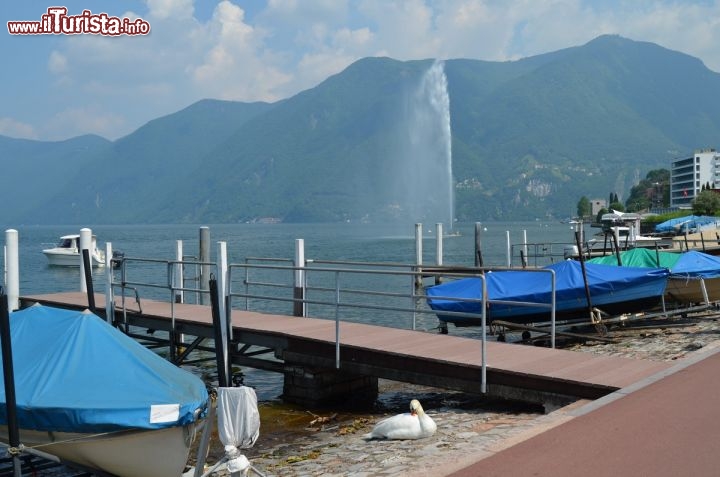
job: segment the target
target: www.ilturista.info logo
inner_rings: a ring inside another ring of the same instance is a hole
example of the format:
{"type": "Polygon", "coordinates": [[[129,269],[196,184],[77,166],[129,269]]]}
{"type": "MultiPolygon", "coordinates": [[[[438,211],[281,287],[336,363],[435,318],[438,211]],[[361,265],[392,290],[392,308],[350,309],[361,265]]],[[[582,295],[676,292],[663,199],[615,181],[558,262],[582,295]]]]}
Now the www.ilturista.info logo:
{"type": "Polygon", "coordinates": [[[105,13],[94,14],[89,10],[85,10],[79,15],[68,15],[67,7],[51,7],[47,9],[47,13],[42,15],[40,21],[7,21],[8,33],[16,35],[67,34],[71,35],[78,34],[89,34],[113,36],[126,35],[147,35],[150,31],[150,24],[141,18],[133,19],[110,16],[105,13]]]}

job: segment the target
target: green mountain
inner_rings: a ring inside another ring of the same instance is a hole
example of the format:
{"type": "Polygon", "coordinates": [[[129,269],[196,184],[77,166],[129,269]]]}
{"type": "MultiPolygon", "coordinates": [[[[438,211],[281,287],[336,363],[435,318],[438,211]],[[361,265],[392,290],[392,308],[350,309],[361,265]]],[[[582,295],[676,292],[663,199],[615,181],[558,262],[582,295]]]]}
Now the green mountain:
{"type": "Polygon", "coordinates": [[[21,193],[23,206],[2,212],[7,223],[108,223],[235,222],[271,218],[291,222],[361,220],[377,221],[398,220],[431,222],[450,220],[442,204],[453,191],[455,218],[468,221],[511,220],[571,215],[580,196],[605,198],[613,191],[621,198],[650,170],[669,167],[671,159],[688,156],[696,148],[714,147],[720,139],[720,74],[708,70],[699,59],[652,44],[604,35],[587,44],[513,62],[491,62],[461,59],[444,61],[447,90],[436,80],[427,88],[433,60],[401,62],[386,58],[364,58],[313,88],[274,104],[204,100],[176,113],[150,122],[130,135],[112,143],[89,136],[56,144],[0,138],[0,165],[9,172],[0,179],[0,199],[13,200],[21,193]],[[442,103],[442,92],[449,94],[449,118],[452,135],[452,183],[444,173],[440,114],[428,114],[430,104],[442,103]],[[52,164],[52,172],[21,192],[18,185],[47,166],[48,158],[67,161],[69,168],[52,164]],[[88,143],[82,154],[72,155],[74,143],[88,143]]]}

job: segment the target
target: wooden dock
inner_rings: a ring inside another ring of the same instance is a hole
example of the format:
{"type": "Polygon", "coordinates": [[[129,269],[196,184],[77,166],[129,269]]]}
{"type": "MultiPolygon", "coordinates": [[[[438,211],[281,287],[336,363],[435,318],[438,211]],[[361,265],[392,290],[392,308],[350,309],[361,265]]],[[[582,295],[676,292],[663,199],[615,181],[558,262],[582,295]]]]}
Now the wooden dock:
{"type": "MultiPolygon", "coordinates": [[[[379,378],[475,393],[481,393],[482,359],[481,341],[477,339],[342,321],[339,326],[339,369],[335,368],[336,360],[336,324],[333,320],[278,315],[234,310],[231,314],[233,334],[231,360],[234,364],[285,373],[285,393],[288,393],[288,379],[294,375],[312,376],[322,374],[321,369],[335,374],[379,378]]],[[[588,353],[488,341],[486,345],[487,373],[487,392],[492,395],[541,403],[554,407],[578,398],[595,399],[639,381],[670,367],[668,363],[598,355],[588,353]]],[[[173,304],[175,331],[196,338],[195,343],[206,343],[214,338],[211,308],[203,305],[173,304]]],[[[171,303],[143,299],[141,312],[128,310],[125,319],[121,310],[116,310],[116,323],[126,319],[129,325],[146,330],[171,331],[171,303]]],[[[76,309],[87,308],[87,296],[79,292],[21,296],[21,307],[34,303],[76,309]]],[[[105,295],[96,294],[95,299],[100,316],[104,313],[105,295]]],[[[144,332],[137,336],[150,336],[144,332]]]]}

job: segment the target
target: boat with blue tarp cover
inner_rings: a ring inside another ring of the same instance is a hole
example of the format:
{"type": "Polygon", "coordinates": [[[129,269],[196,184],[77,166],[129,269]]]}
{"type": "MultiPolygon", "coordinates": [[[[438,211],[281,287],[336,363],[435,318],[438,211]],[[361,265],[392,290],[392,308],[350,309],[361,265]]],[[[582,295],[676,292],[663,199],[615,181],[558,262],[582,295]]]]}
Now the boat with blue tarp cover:
{"type": "Polygon", "coordinates": [[[641,249],[635,249],[622,252],[618,255],[610,255],[590,259],[588,263],[642,267],[664,267],[670,269],[670,278],[665,292],[666,300],[684,304],[720,301],[720,257],[697,251],[689,251],[680,253],[641,249]]]}
{"type": "MultiPolygon", "coordinates": [[[[654,307],[660,304],[670,272],[665,268],[620,267],[609,265],[585,263],[585,275],[581,263],[573,260],[565,260],[542,268],[555,271],[555,284],[556,319],[569,320],[578,319],[587,321],[589,317],[584,275],[587,277],[587,284],[593,308],[597,308],[608,314],[632,313],[654,307]]],[[[525,270],[504,270],[485,273],[485,278],[489,303],[487,313],[487,321],[500,320],[521,324],[549,322],[551,317],[549,305],[552,301],[551,273],[525,270]]],[[[482,287],[481,278],[464,278],[427,288],[427,303],[436,313],[440,321],[452,323],[458,326],[477,326],[481,323],[482,299],[482,287]],[[451,315],[446,312],[456,312],[475,316],[451,315]]]]}
{"type": "MultiPolygon", "coordinates": [[[[10,325],[20,441],[25,446],[39,446],[42,451],[68,461],[119,476],[176,477],[183,473],[196,430],[203,424],[208,402],[208,392],[203,381],[191,373],[176,366],[113,327],[94,314],[36,305],[10,314],[10,325]]],[[[3,384],[0,395],[0,441],[8,442],[5,390],[3,384]]]]}

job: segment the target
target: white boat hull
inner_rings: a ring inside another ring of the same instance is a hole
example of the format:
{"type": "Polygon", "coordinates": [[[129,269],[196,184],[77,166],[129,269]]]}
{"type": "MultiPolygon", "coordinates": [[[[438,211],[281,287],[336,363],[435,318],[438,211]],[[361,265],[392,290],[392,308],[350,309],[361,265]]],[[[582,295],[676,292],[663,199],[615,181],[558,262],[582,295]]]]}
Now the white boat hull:
{"type": "MultiPolygon", "coordinates": [[[[52,249],[48,249],[43,251],[48,260],[48,264],[52,266],[57,266],[80,267],[80,254],[75,252],[69,253],[66,251],[57,251],[52,249]]],[[[98,253],[91,255],[92,266],[97,267],[106,265],[98,253]]]]}
{"type": "MultiPolygon", "coordinates": [[[[35,447],[41,451],[81,465],[87,468],[96,469],[121,477],[180,477],[187,463],[191,446],[195,436],[202,426],[204,420],[184,427],[175,427],[153,430],[138,430],[122,431],[98,435],[70,433],[20,430],[20,440],[23,445],[35,447]]],[[[0,440],[8,443],[7,426],[0,426],[0,440]]]]}

